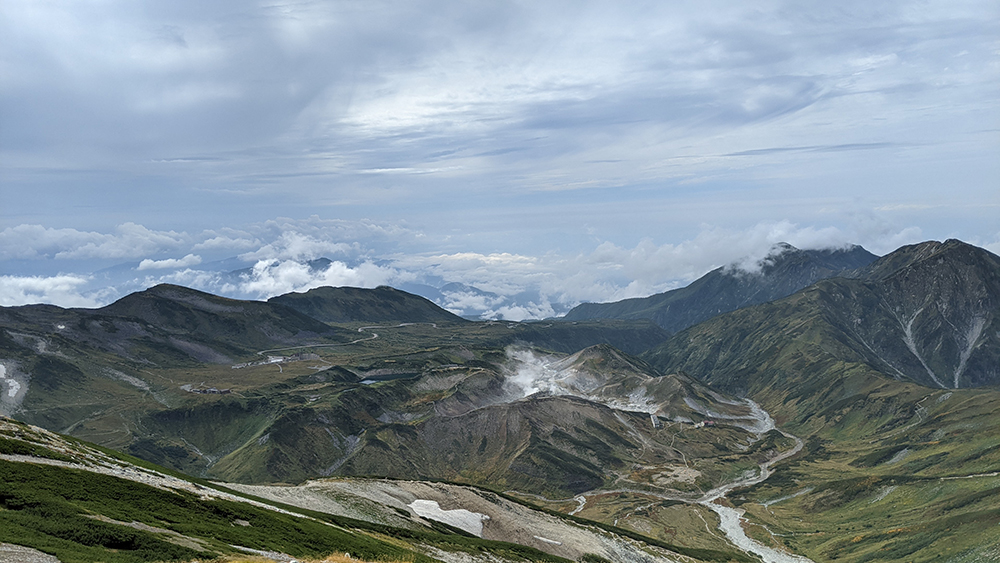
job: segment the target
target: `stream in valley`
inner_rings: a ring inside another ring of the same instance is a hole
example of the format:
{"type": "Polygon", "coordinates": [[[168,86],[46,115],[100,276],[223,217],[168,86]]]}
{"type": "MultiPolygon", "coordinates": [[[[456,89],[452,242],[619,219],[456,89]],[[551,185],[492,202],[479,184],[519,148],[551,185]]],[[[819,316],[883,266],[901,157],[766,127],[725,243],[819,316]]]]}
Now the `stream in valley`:
{"type": "MultiPolygon", "coordinates": [[[[723,498],[730,491],[739,487],[750,486],[764,481],[772,474],[771,467],[775,464],[796,454],[803,448],[803,441],[798,437],[778,429],[784,436],[794,440],[796,446],[759,465],[759,472],[755,476],[742,478],[715,488],[709,491],[696,502],[710,509],[717,513],[720,519],[720,528],[729,540],[741,550],[760,556],[765,563],[813,563],[808,558],[777,550],[762,544],[746,535],[741,523],[744,510],[718,504],[716,501],[723,498]]],[[[752,415],[758,423],[754,430],[761,436],[770,429],[777,429],[768,413],[751,401],[746,400],[751,407],[752,415]]]]}
{"type": "MultiPolygon", "coordinates": [[[[745,476],[712,489],[697,499],[687,496],[657,493],[644,489],[621,488],[593,490],[572,498],[579,505],[569,514],[577,514],[584,509],[588,497],[616,493],[632,493],[702,505],[716,513],[720,519],[719,528],[733,545],[744,552],[756,554],[766,563],[814,563],[811,559],[767,546],[747,536],[742,526],[744,510],[717,503],[734,489],[761,483],[773,475],[772,467],[779,462],[795,455],[803,449],[804,443],[800,438],[777,428],[772,418],[767,412],[752,401],[746,400],[751,412],[749,416],[735,416],[712,413],[712,417],[726,420],[755,434],[760,438],[770,430],[777,430],[786,437],[794,441],[794,447],[759,465],[758,472],[750,476],[745,476]]],[[[547,502],[557,502],[537,495],[506,491],[524,496],[537,498],[547,502]]]]}

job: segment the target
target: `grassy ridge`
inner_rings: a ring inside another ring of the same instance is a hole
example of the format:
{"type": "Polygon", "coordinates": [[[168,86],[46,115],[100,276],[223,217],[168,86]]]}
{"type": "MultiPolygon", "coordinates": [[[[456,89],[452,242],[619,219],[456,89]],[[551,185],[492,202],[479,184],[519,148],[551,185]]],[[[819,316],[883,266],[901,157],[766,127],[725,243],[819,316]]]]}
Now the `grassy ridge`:
{"type": "Polygon", "coordinates": [[[487,553],[504,561],[533,561],[561,563],[568,561],[530,547],[472,537],[441,524],[433,530],[409,530],[389,527],[284,505],[285,509],[310,517],[302,518],[228,500],[205,500],[185,491],[165,491],[145,484],[76,469],[0,461],[0,541],[24,545],[56,556],[64,563],[87,563],[97,560],[126,563],[201,558],[240,553],[233,545],[266,551],[277,551],[297,557],[321,557],[339,551],[370,560],[429,562],[433,560],[419,552],[419,545],[431,546],[450,552],[487,553]],[[138,529],[94,519],[96,515],[124,523],[138,522],[160,530],[138,529]]]}
{"type": "Polygon", "coordinates": [[[363,535],[245,504],[222,500],[202,500],[192,493],[161,490],[141,483],[75,469],[0,461],[0,522],[0,538],[51,553],[65,563],[93,561],[97,558],[126,562],[185,559],[214,554],[237,553],[230,545],[238,545],[261,550],[284,552],[294,556],[318,557],[336,551],[347,551],[369,559],[389,557],[419,562],[431,560],[418,554],[363,535]],[[125,522],[135,521],[197,539],[202,549],[180,546],[167,540],[170,536],[98,521],[86,516],[98,515],[125,522]],[[115,550],[113,556],[104,550],[115,550]]]}

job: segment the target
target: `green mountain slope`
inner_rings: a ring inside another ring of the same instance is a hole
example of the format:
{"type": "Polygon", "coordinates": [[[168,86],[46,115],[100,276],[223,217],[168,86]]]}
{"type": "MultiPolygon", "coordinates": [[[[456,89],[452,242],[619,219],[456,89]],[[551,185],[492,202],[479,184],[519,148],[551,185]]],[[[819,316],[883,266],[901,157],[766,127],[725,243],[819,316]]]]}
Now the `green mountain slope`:
{"type": "Polygon", "coordinates": [[[856,273],[859,279],[826,279],[787,298],[722,315],[681,332],[642,357],[661,370],[681,370],[714,386],[759,401],[783,427],[807,440],[803,453],[777,466],[773,479],[730,495],[757,524],[748,527],[751,536],[767,544],[785,546],[816,561],[988,561],[1000,548],[996,522],[1000,522],[1000,451],[1000,417],[995,408],[1000,396],[996,390],[998,257],[954,240],[905,247],[856,273]]]}
{"type": "Polygon", "coordinates": [[[787,296],[821,279],[838,276],[867,265],[877,258],[859,246],[833,250],[800,250],[786,244],[776,246],[771,256],[761,263],[759,272],[747,272],[734,267],[718,268],[685,287],[644,298],[628,299],[611,303],[587,303],[579,305],[566,314],[562,320],[579,320],[603,318],[632,319],[651,319],[669,333],[674,333],[720,314],[787,296]]]}
{"type": "Polygon", "coordinates": [[[644,356],[661,371],[685,371],[736,394],[780,391],[793,398],[831,392],[838,382],[854,373],[879,374],[894,379],[903,379],[938,388],[1000,385],[1000,258],[984,250],[956,241],[905,247],[858,273],[860,279],[826,279],[788,298],[723,315],[681,332],[644,356]]]}
{"type": "Polygon", "coordinates": [[[643,364],[610,347],[601,345],[572,356],[538,354],[526,348],[504,355],[487,350],[462,363],[426,365],[426,356],[397,357],[395,364],[403,377],[360,385],[328,382],[316,386],[314,378],[302,378],[300,386],[308,389],[312,400],[301,406],[282,410],[274,421],[260,428],[259,435],[212,466],[211,474],[231,480],[249,482],[273,481],[296,482],[315,475],[378,475],[399,478],[443,479],[514,489],[540,494],[569,495],[614,483],[635,480],[634,486],[645,487],[656,466],[672,467],[697,458],[703,487],[713,485],[741,464],[750,463],[737,445],[749,435],[738,428],[718,428],[685,438],[669,427],[672,420],[689,423],[706,418],[705,410],[747,415],[746,406],[720,401],[721,396],[683,377],[654,377],[643,364]],[[633,464],[644,464],[648,470],[645,479],[632,475],[633,464]]]}
{"type": "MultiPolygon", "coordinates": [[[[574,351],[594,343],[609,342],[640,351],[664,340],[663,331],[648,321],[587,322],[574,324],[469,322],[455,317],[428,302],[391,289],[343,291],[339,294],[357,297],[357,304],[338,302],[362,317],[356,324],[325,324],[279,303],[231,300],[176,286],[164,285],[126,297],[107,307],[93,310],[39,306],[0,308],[0,414],[14,414],[25,421],[99,442],[191,473],[202,474],[221,459],[261,437],[275,420],[285,420],[315,396],[298,390],[318,382],[297,378],[316,375],[345,389],[362,386],[361,379],[411,378],[443,364],[461,365],[484,355],[502,355],[503,348],[518,343],[556,351],[574,351]],[[420,352],[443,344],[455,349],[469,347],[480,352],[420,352]],[[441,322],[409,321],[436,317],[441,322]],[[391,359],[401,354],[416,361],[391,359]]],[[[332,463],[339,449],[319,448],[312,455],[310,462],[298,461],[268,469],[261,465],[252,473],[262,480],[315,477],[332,463]]]]}

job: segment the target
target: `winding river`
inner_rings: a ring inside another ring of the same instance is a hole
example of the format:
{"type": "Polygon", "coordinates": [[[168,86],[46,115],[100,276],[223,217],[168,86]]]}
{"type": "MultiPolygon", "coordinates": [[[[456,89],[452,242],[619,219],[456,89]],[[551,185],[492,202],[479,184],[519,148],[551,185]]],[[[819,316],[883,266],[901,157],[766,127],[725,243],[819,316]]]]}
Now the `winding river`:
{"type": "MultiPolygon", "coordinates": [[[[652,491],[626,488],[593,490],[579,495],[573,498],[579,505],[569,514],[576,514],[582,511],[586,504],[588,497],[613,493],[635,493],[663,499],[681,501],[694,504],[699,504],[715,512],[720,518],[719,528],[731,543],[744,552],[756,554],[766,563],[814,563],[811,559],[769,547],[747,536],[742,526],[744,511],[721,504],[717,502],[734,489],[757,484],[764,481],[772,475],[772,467],[779,462],[797,454],[803,449],[804,443],[800,438],[777,428],[771,416],[757,404],[747,399],[746,402],[751,412],[749,416],[735,416],[712,413],[713,418],[724,419],[761,437],[770,430],[777,430],[786,437],[794,441],[794,447],[759,465],[759,471],[753,476],[741,478],[712,489],[696,500],[687,496],[656,493],[652,491]]],[[[509,493],[538,498],[547,502],[558,502],[538,495],[507,491],[509,493]]]]}
{"type": "MultiPolygon", "coordinates": [[[[696,502],[716,512],[720,519],[720,528],[731,542],[740,549],[760,556],[765,563],[814,563],[810,559],[771,548],[747,536],[742,526],[744,511],[715,502],[724,497],[727,493],[735,488],[753,485],[765,481],[772,473],[771,466],[796,454],[803,449],[803,441],[798,437],[778,429],[784,436],[794,440],[796,446],[759,465],[759,472],[756,476],[740,479],[720,486],[709,491],[696,502]]],[[[751,408],[753,418],[757,421],[754,430],[759,436],[771,429],[777,429],[768,413],[751,401],[747,400],[751,408]]]]}

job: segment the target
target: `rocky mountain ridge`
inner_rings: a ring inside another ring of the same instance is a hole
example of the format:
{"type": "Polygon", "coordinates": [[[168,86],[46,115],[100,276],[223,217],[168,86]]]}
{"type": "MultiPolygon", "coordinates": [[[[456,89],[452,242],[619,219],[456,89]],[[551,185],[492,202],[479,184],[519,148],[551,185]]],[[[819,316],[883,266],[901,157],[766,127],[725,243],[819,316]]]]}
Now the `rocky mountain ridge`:
{"type": "Polygon", "coordinates": [[[877,257],[858,245],[842,249],[801,250],[782,242],[773,248],[768,257],[753,266],[753,271],[734,265],[717,268],[685,287],[643,298],[628,299],[612,303],[585,303],[574,308],[561,319],[571,321],[601,318],[634,319],[645,318],[651,319],[668,332],[673,333],[723,313],[787,296],[822,279],[844,275],[870,264],[877,257]]]}
{"type": "Polygon", "coordinates": [[[850,364],[888,378],[916,382],[936,389],[1000,385],[1000,258],[986,250],[953,240],[906,246],[853,273],[850,278],[825,279],[785,299],[728,313],[686,330],[644,354],[644,358],[663,371],[681,370],[740,395],[776,385],[794,394],[823,382],[805,385],[805,381],[820,377],[835,377],[816,367],[822,365],[843,374],[850,364]]]}

